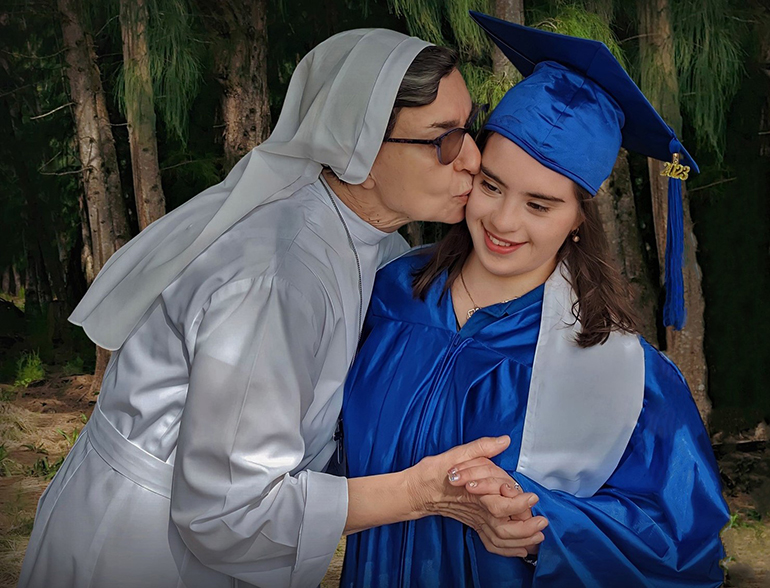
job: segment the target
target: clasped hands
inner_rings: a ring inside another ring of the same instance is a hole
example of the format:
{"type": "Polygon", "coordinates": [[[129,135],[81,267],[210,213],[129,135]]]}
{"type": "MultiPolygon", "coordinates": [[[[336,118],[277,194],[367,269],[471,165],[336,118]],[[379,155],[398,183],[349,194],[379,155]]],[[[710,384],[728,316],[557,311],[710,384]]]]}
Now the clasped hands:
{"type": "Polygon", "coordinates": [[[537,553],[539,544],[545,539],[542,530],[549,524],[545,517],[532,515],[531,507],[537,503],[538,497],[532,493],[524,492],[508,473],[489,460],[505,450],[510,443],[510,438],[504,436],[499,438],[486,437],[454,448],[441,454],[424,458],[410,469],[410,494],[415,502],[413,508],[427,515],[439,515],[455,519],[474,529],[489,552],[509,557],[523,557],[537,553]]]}

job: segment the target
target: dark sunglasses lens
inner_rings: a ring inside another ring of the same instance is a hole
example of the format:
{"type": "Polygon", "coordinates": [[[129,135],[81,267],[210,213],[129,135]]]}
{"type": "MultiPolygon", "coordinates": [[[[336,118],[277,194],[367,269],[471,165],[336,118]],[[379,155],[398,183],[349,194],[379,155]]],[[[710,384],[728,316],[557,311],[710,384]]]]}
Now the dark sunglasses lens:
{"type": "Polygon", "coordinates": [[[447,165],[453,162],[459,154],[461,150],[466,130],[459,128],[451,131],[444,136],[438,148],[440,164],[447,165]]]}

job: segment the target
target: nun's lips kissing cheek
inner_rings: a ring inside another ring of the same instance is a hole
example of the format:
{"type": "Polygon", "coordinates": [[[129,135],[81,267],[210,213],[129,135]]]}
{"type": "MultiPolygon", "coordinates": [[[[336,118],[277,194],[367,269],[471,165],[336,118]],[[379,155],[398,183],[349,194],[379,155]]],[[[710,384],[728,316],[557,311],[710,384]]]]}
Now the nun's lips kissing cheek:
{"type": "Polygon", "coordinates": [[[455,196],[455,198],[460,199],[462,199],[463,203],[466,203],[472,190],[472,187],[465,192],[455,196]]]}
{"type": "Polygon", "coordinates": [[[522,242],[512,242],[500,238],[486,229],[482,224],[484,235],[485,245],[490,252],[502,255],[507,255],[521,248],[526,243],[522,242]]]}

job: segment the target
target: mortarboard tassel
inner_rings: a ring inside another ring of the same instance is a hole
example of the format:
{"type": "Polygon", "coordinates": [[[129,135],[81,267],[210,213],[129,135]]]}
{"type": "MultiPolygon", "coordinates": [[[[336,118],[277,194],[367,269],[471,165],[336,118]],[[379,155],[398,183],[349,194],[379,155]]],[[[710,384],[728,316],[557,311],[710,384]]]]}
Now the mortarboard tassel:
{"type": "Polygon", "coordinates": [[[663,313],[663,321],[665,326],[671,326],[676,330],[681,330],[685,324],[686,312],[684,300],[683,265],[684,233],[683,222],[682,182],[687,179],[690,170],[690,166],[684,166],[679,163],[679,150],[681,146],[675,138],[671,143],[673,162],[665,164],[664,171],[660,174],[668,177],[668,205],[667,234],[665,258],[665,282],[666,296],[663,313]]]}

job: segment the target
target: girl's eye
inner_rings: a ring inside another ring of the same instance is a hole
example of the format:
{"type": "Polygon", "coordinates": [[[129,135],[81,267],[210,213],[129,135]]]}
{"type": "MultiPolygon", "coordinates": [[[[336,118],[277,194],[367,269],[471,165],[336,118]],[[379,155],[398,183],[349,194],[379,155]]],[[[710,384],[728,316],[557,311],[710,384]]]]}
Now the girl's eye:
{"type": "Polygon", "coordinates": [[[499,189],[495,186],[487,181],[482,179],[481,182],[481,186],[486,190],[493,193],[499,193],[499,189]]]}
{"type": "Polygon", "coordinates": [[[537,212],[548,212],[550,208],[541,205],[535,202],[530,202],[529,201],[528,206],[537,212]]]}

